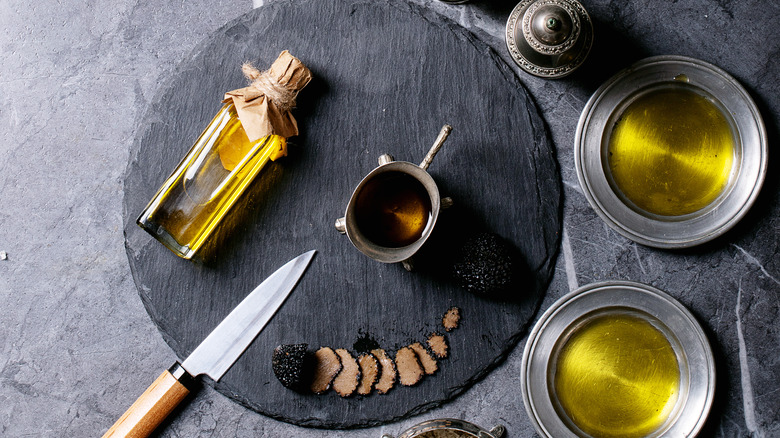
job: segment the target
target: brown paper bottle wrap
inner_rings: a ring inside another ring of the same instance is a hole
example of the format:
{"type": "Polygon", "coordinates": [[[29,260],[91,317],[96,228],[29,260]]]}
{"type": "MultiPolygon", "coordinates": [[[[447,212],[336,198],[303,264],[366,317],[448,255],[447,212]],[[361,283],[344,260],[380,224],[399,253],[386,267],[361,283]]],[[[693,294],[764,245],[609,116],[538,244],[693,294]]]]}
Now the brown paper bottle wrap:
{"type": "Polygon", "coordinates": [[[250,143],[272,134],[287,138],[298,135],[297,123],[290,111],[295,105],[295,99],[299,91],[309,83],[312,77],[311,73],[307,67],[285,49],[267,71],[261,72],[249,64],[245,64],[242,68],[246,77],[253,82],[247,87],[227,92],[224,97],[223,103],[233,103],[250,143]]]}

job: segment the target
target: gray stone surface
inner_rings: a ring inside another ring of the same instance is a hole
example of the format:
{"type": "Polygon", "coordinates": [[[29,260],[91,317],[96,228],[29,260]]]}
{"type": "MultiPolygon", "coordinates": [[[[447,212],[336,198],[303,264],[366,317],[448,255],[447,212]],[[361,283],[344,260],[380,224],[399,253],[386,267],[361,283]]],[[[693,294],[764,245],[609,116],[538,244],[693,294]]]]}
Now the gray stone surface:
{"type": "MultiPolygon", "coordinates": [[[[254,5],[200,1],[162,4],[120,0],[66,4],[52,1],[30,2],[7,0],[0,5],[0,45],[4,59],[0,68],[0,250],[8,254],[0,263],[0,436],[97,436],[107,429],[137,396],[175,357],[147,317],[133,284],[123,246],[122,223],[122,181],[137,124],[155,92],[171,70],[208,34],[254,5]]],[[[780,52],[775,23],[780,7],[776,1],[686,0],[659,3],[652,0],[596,0],[583,2],[597,23],[594,52],[582,71],[565,80],[547,81],[517,73],[540,107],[557,148],[565,190],[564,237],[556,272],[542,309],[576,286],[599,280],[624,279],[645,282],[674,295],[694,313],[709,335],[718,363],[718,384],[715,406],[702,436],[780,436],[780,412],[780,195],[778,175],[771,170],[758,203],[734,231],[703,248],[672,252],[641,247],[612,232],[592,211],[580,190],[573,164],[572,146],[577,118],[588,97],[603,80],[632,61],[648,55],[683,54],[715,63],[734,75],[750,91],[764,115],[770,138],[770,160],[774,160],[780,122],[780,52]]],[[[374,436],[397,432],[427,418],[460,417],[483,425],[506,424],[510,437],[534,435],[517,388],[522,348],[518,346],[503,365],[455,401],[424,415],[380,428],[347,432],[304,429],[261,417],[206,387],[166,425],[160,436],[374,436]]],[[[504,56],[503,23],[515,2],[485,0],[451,7],[432,0],[415,0],[467,26],[504,56]]]]}

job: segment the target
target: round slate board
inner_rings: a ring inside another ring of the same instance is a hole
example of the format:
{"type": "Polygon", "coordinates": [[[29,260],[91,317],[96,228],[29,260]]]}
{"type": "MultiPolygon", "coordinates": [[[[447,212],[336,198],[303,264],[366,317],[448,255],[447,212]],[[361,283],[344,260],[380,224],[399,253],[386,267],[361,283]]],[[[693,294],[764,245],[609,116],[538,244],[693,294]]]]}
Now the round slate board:
{"type": "Polygon", "coordinates": [[[135,139],[125,182],[125,235],[130,266],[143,303],[166,341],[182,359],[261,281],[289,259],[311,248],[320,251],[297,288],[258,338],[217,384],[216,389],[258,412],[288,422],[311,427],[347,428],[377,425],[422,412],[456,396],[499,364],[523,335],[552,274],[561,225],[559,176],[551,144],[536,108],[513,72],[483,42],[447,19],[402,1],[368,2],[360,0],[298,0],[294,2],[271,2],[237,19],[207,38],[173,73],[149,109],[135,139]],[[265,68],[286,48],[310,68],[315,78],[300,95],[295,113],[302,131],[289,147],[290,156],[266,167],[204,250],[200,263],[179,259],[135,225],[135,219],[219,108],[223,92],[246,85],[238,67],[248,59],[265,68]],[[419,258],[420,270],[411,274],[398,265],[378,264],[359,253],[332,225],[343,213],[353,188],[385,152],[409,162],[420,162],[445,122],[455,129],[429,170],[443,193],[455,199],[455,207],[443,213],[434,235],[419,258]],[[313,349],[323,345],[355,351],[357,340],[371,339],[390,352],[442,330],[440,317],[453,305],[463,310],[460,327],[447,334],[451,355],[440,362],[439,371],[412,388],[398,385],[388,393],[342,399],[332,391],[324,395],[300,394],[284,388],[273,375],[270,357],[275,345],[306,342],[313,349]],[[511,240],[528,269],[523,288],[513,300],[487,300],[467,293],[449,282],[446,268],[454,248],[475,230],[491,230],[511,240]]]}

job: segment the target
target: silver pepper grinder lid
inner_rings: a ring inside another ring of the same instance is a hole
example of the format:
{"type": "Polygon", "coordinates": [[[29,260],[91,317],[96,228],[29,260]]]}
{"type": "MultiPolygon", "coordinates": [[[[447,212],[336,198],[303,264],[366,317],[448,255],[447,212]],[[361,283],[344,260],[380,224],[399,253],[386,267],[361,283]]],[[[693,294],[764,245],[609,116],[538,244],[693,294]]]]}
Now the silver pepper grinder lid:
{"type": "Polygon", "coordinates": [[[587,12],[577,0],[522,0],[512,11],[506,24],[506,41],[509,52],[515,62],[524,70],[534,75],[545,78],[561,78],[573,72],[584,62],[591,48],[593,40],[593,25],[587,12]]]}

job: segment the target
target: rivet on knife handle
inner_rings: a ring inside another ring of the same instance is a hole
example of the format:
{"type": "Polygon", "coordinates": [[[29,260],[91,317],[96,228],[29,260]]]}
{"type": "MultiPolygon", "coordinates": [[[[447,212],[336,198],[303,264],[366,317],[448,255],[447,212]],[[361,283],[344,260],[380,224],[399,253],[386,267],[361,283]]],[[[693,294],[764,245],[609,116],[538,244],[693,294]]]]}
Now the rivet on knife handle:
{"type": "Polygon", "coordinates": [[[163,372],[103,436],[103,438],[113,438],[124,437],[141,438],[149,436],[164,420],[187,396],[190,392],[187,385],[191,384],[192,378],[177,362],[173,367],[163,372]]]}

